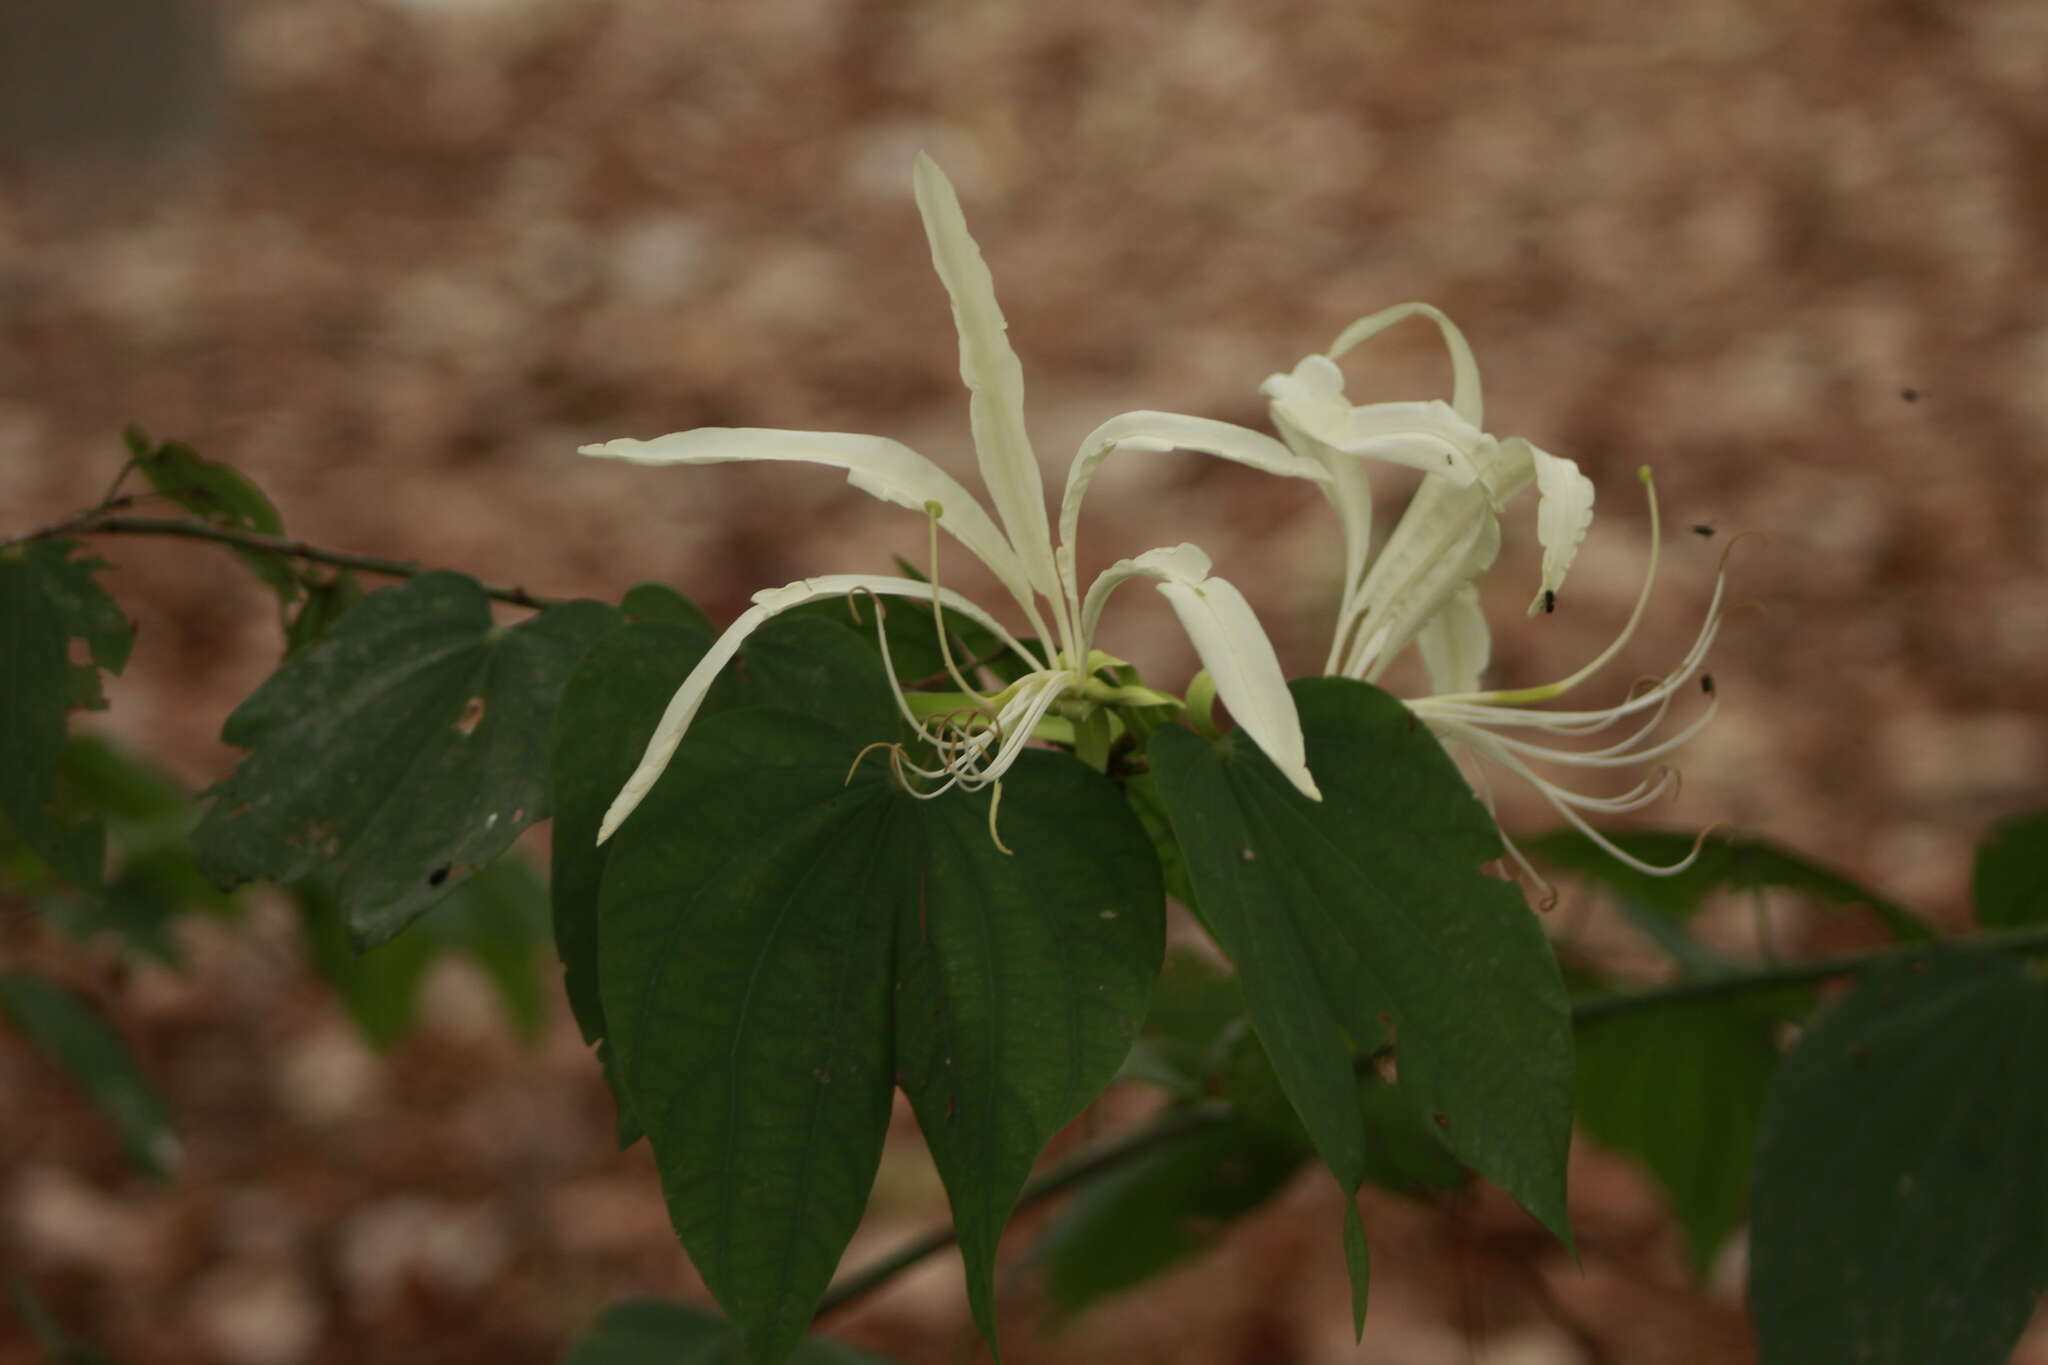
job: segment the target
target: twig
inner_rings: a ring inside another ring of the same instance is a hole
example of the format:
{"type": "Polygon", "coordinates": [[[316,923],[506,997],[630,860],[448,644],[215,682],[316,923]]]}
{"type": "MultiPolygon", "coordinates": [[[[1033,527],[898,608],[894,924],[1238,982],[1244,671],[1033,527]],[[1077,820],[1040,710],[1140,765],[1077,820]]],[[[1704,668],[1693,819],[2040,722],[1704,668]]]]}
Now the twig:
{"type": "MultiPolygon", "coordinates": [[[[0,542],[1,548],[59,536],[107,534],[155,535],[202,540],[395,578],[412,578],[431,571],[429,567],[410,562],[329,549],[300,540],[232,528],[192,518],[156,518],[114,514],[104,509],[94,509],[0,542]]],[[[484,584],[482,589],[491,598],[537,611],[567,600],[532,594],[522,587],[484,584]]],[[[124,506],[130,499],[116,498],[110,506],[124,506]]]]}

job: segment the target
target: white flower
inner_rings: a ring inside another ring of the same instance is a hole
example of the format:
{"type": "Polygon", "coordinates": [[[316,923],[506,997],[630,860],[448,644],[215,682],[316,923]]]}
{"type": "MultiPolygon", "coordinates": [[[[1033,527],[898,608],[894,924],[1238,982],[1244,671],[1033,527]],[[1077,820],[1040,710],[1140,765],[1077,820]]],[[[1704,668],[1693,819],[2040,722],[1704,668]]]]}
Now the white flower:
{"type": "Polygon", "coordinates": [[[1026,673],[994,696],[983,696],[947,661],[968,704],[921,717],[897,688],[903,713],[937,751],[937,767],[916,767],[898,750],[896,761],[934,784],[917,795],[996,784],[1055,707],[1084,718],[1104,705],[1172,700],[1106,676],[1116,661],[1092,648],[1096,627],[1109,594],[1132,578],[1151,579],[1175,610],[1224,704],[1300,791],[1320,799],[1305,763],[1299,720],[1272,645],[1237,588],[1210,573],[1210,560],[1192,544],[1155,549],[1114,564],[1082,592],[1077,579],[1074,544],[1086,489],[1100,463],[1114,451],[1187,449],[1324,484],[1329,477],[1318,462],[1258,432],[1196,417],[1139,410],[1112,418],[1084,440],[1069,469],[1054,542],[1038,464],[1023,422],[1022,377],[986,265],[964,222],[953,188],[930,157],[919,155],[914,178],[916,197],[939,276],[951,299],[978,463],[997,517],[938,465],[897,442],[877,436],[776,430],[704,428],[648,440],[618,440],[581,448],[585,454],[655,465],[767,460],[808,462],[844,469],[851,484],[877,498],[918,511],[955,538],[990,569],[1015,601],[1039,644],[1026,646],[980,606],[939,585],[902,577],[841,575],[807,579],[759,593],[675,692],[640,762],[602,821],[600,841],[609,837],[645,796],[672,756],[717,675],[749,634],[773,615],[810,600],[859,592],[907,597],[951,608],[986,628],[1026,665],[1026,673]]]}
{"type": "MultiPolygon", "coordinates": [[[[1344,587],[1326,671],[1374,682],[1410,643],[1419,650],[1434,693],[1406,703],[1439,737],[1528,781],[1558,813],[1618,859],[1644,872],[1669,873],[1688,867],[1699,850],[1668,869],[1644,864],[1591,827],[1583,813],[1616,814],[1640,809],[1673,787],[1676,772],[1664,766],[1618,795],[1585,795],[1544,776],[1543,767],[1638,768],[1664,758],[1708,723],[1719,703],[1711,690],[1701,714],[1671,734],[1658,733],[1676,693],[1698,673],[1719,628],[1724,579],[1719,577],[1703,627],[1677,668],[1612,707],[1580,710],[1536,709],[1586,682],[1613,660],[1632,636],[1646,610],[1661,548],[1655,493],[1646,468],[1652,531],[1650,564],[1633,610],[1618,637],[1590,663],[1555,684],[1509,691],[1480,690],[1491,646],[1474,581],[1498,556],[1501,512],[1532,482],[1538,494],[1537,534],[1544,551],[1540,581],[1528,611],[1551,610],[1592,519],[1593,487],[1572,461],[1551,455],[1520,438],[1497,439],[1485,433],[1478,367],[1463,334],[1436,308],[1411,302],[1371,315],[1346,328],[1326,355],[1313,355],[1264,383],[1275,426],[1291,449],[1322,464],[1332,477],[1323,485],[1342,523],[1346,546],[1344,587]],[[1452,402],[1349,404],[1336,360],[1361,342],[1402,320],[1419,316],[1436,322],[1452,359],[1454,377],[1452,402]],[[1372,555],[1368,458],[1419,468],[1426,476],[1383,548],[1372,555]],[[1624,722],[1639,722],[1625,739],[1592,751],[1534,743],[1520,731],[1583,737],[1624,722]]],[[[1476,774],[1482,797],[1492,802],[1482,769],[1476,774]]]]}

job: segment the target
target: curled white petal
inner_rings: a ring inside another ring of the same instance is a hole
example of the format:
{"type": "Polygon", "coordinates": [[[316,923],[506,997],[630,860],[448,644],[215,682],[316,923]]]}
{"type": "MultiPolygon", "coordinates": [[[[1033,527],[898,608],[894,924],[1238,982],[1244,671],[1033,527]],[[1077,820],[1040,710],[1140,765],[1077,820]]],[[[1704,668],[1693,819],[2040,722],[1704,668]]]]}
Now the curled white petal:
{"type": "Polygon", "coordinates": [[[1307,768],[1300,721],[1276,653],[1248,602],[1229,581],[1209,575],[1210,559],[1194,545],[1156,549],[1113,565],[1092,584],[1083,612],[1083,622],[1092,625],[1113,588],[1134,577],[1151,578],[1170,603],[1215,685],[1216,693],[1244,729],[1297,789],[1314,801],[1322,798],[1307,768]]]}
{"type": "Polygon", "coordinates": [[[1473,427],[1483,429],[1483,398],[1476,358],[1461,330],[1440,310],[1426,303],[1412,302],[1387,308],[1354,322],[1340,334],[1327,353],[1334,360],[1369,338],[1410,317],[1421,316],[1433,321],[1438,327],[1453,366],[1453,396],[1450,405],[1462,419],[1473,427]]]}
{"type": "Polygon", "coordinates": [[[1025,565],[977,499],[963,486],[932,461],[899,442],[873,435],[769,429],[710,427],[675,433],[648,440],[621,439],[580,447],[582,454],[651,466],[782,461],[815,464],[844,470],[851,485],[882,501],[923,513],[933,503],[942,508],[938,524],[987,566],[1028,611],[1035,604],[1025,565]]]}
{"type": "Polygon", "coordinates": [[[1570,459],[1553,456],[1529,444],[1539,498],[1538,537],[1544,551],[1541,584],[1528,610],[1532,615],[1544,607],[1561,585],[1592,522],[1595,491],[1593,484],[1570,459]]]}
{"type": "Polygon", "coordinates": [[[755,594],[753,602],[714,643],[670,699],[636,767],[608,809],[599,829],[598,843],[606,841],[642,801],[668,765],[715,680],[750,635],[773,616],[810,601],[861,591],[919,599],[929,604],[935,592],[941,603],[983,626],[1036,671],[1047,666],[979,606],[955,592],[912,579],[888,576],[841,574],[809,578],[755,594]]]}
{"type": "Polygon", "coordinates": [[[1041,474],[1024,423],[1022,368],[1006,336],[1006,322],[997,301],[990,271],[968,230],[954,188],[928,154],[919,153],[914,172],[915,194],[937,271],[949,296],[958,334],[961,378],[970,391],[971,425],[981,471],[999,515],[1034,587],[1049,599],[1060,600],[1041,474]]]}

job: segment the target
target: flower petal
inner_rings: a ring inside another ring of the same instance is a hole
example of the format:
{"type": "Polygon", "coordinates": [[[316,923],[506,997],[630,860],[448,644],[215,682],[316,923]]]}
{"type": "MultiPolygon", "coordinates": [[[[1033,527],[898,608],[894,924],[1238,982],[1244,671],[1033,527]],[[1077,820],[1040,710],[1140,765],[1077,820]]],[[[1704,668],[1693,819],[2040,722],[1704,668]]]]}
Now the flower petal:
{"type": "Polygon", "coordinates": [[[930,601],[935,591],[941,603],[990,630],[1002,643],[1039,671],[1046,666],[978,605],[955,592],[913,579],[886,576],[842,574],[805,579],[754,594],[754,605],[740,615],[716,641],[675,692],[662,715],[637,766],[611,804],[601,824],[597,842],[605,842],[638,805],[662,774],[720,672],[731,661],[746,638],[773,616],[809,601],[862,590],[930,601]]]}
{"type": "Polygon", "coordinates": [[[1516,437],[1505,444],[1526,444],[1534,465],[1535,480],[1539,496],[1538,537],[1544,549],[1541,584],[1528,609],[1533,616],[1561,586],[1592,521],[1595,487],[1572,460],[1553,456],[1516,437]]]}
{"type": "Polygon", "coordinates": [[[1239,723],[1296,788],[1314,801],[1322,798],[1307,768],[1299,718],[1275,650],[1247,601],[1232,583],[1209,575],[1210,560],[1198,547],[1186,544],[1156,549],[1110,567],[1090,588],[1083,616],[1089,635],[1111,590],[1134,577],[1152,578],[1174,609],[1216,687],[1216,693],[1239,723]]]}
{"type": "Polygon", "coordinates": [[[1476,587],[1470,582],[1461,585],[1443,606],[1423,626],[1415,638],[1435,695],[1475,692],[1490,658],[1490,636],[1476,587]]]}
{"type": "Polygon", "coordinates": [[[1412,302],[1385,309],[1354,322],[1341,333],[1329,350],[1330,359],[1337,359],[1362,342],[1408,317],[1423,316],[1437,323],[1453,365],[1454,383],[1451,405],[1459,417],[1475,428],[1484,429],[1482,392],[1475,356],[1460,329],[1441,311],[1426,303],[1412,302]]]}
{"type": "Polygon", "coordinates": [[[941,506],[940,524],[994,573],[1029,612],[1035,601],[1021,560],[976,498],[935,463],[898,442],[872,435],[767,429],[707,427],[667,435],[650,440],[620,439],[579,448],[582,454],[648,465],[705,464],[745,461],[785,461],[811,463],[845,470],[849,484],[883,501],[923,513],[932,502],[941,506]]]}
{"type": "Polygon", "coordinates": [[[1442,479],[1425,479],[1369,571],[1356,600],[1359,636],[1349,648],[1342,673],[1372,682],[1456,592],[1492,564],[1501,545],[1498,520],[1483,483],[1457,488],[1442,479]]]}
{"type": "MultiPolygon", "coordinates": [[[[1216,456],[1269,473],[1327,484],[1331,476],[1321,463],[1261,433],[1229,423],[1181,414],[1143,410],[1123,413],[1101,424],[1083,440],[1069,469],[1060,510],[1058,561],[1063,580],[1078,597],[1075,563],[1076,545],[1082,501],[1098,467],[1110,454],[1119,450],[1169,451],[1178,449],[1216,456]]],[[[1085,652],[1086,638],[1077,645],[1085,652]]]]}
{"type": "Polygon", "coordinates": [[[958,333],[961,377],[970,391],[971,425],[982,476],[1009,537],[1023,561],[1030,582],[1050,600],[1060,600],[1041,474],[1024,425],[1022,368],[1006,337],[1006,323],[997,301],[990,272],[966,226],[955,190],[929,155],[919,153],[914,174],[915,193],[937,271],[949,295],[958,333]]]}

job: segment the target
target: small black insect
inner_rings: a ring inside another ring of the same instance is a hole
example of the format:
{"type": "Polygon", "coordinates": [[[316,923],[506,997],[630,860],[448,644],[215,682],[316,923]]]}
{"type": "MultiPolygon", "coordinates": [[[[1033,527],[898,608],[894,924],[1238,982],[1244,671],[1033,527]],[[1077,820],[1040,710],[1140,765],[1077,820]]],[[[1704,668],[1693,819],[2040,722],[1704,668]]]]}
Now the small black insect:
{"type": "Polygon", "coordinates": [[[1900,398],[1904,401],[1910,403],[1917,402],[1921,394],[1916,388],[1907,387],[1900,390],[1900,398]]]}
{"type": "Polygon", "coordinates": [[[1715,683],[1713,677],[1710,673],[1703,673],[1700,678],[1700,684],[1702,692],[1710,696],[1715,694],[1715,683]]]}
{"type": "Polygon", "coordinates": [[[1711,537],[1716,534],[1716,529],[1711,525],[1700,523],[1691,527],[1694,534],[1704,537],[1711,537]]]}
{"type": "Polygon", "coordinates": [[[1551,589],[1545,589],[1543,595],[1544,609],[1546,613],[1554,613],[1556,606],[1556,592],[1551,589]]]}
{"type": "Polygon", "coordinates": [[[430,873],[427,879],[429,886],[438,886],[444,883],[450,874],[451,868],[447,865],[443,865],[430,873]]]}

